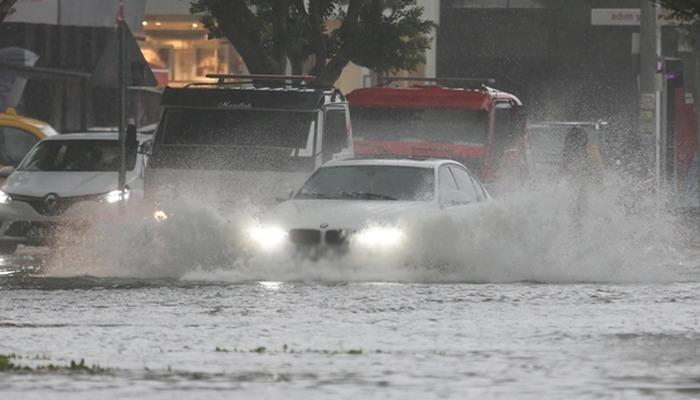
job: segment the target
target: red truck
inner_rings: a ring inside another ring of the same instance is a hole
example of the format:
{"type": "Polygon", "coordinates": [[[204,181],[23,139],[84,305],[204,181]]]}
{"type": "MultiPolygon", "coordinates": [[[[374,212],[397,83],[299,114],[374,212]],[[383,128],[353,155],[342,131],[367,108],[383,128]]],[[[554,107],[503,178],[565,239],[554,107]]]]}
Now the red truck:
{"type": "Polygon", "coordinates": [[[347,95],[353,124],[354,152],[357,157],[390,157],[445,158],[460,161],[472,169],[486,182],[493,182],[506,174],[519,178],[528,177],[532,169],[532,163],[530,159],[529,144],[522,103],[516,96],[485,86],[493,80],[400,78],[391,80],[420,81],[421,84],[405,88],[387,87],[358,88],[347,95]],[[441,84],[462,85],[458,88],[442,86],[441,84]]]}

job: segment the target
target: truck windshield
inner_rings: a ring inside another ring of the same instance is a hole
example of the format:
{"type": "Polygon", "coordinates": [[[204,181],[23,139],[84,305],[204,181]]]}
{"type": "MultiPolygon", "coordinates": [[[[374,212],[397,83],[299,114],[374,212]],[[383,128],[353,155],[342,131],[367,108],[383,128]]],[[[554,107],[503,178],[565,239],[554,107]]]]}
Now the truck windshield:
{"type": "MultiPolygon", "coordinates": [[[[17,169],[28,171],[66,171],[87,172],[118,171],[120,164],[120,148],[118,140],[46,140],[34,147],[17,169]]],[[[136,163],[136,148],[127,149],[127,161],[126,165],[128,170],[133,170],[136,163]]]]}
{"type": "Polygon", "coordinates": [[[201,109],[193,108],[189,109],[168,109],[163,143],[167,145],[239,146],[249,147],[305,148],[311,132],[313,120],[316,116],[315,112],[251,110],[201,109]]]}
{"type": "Polygon", "coordinates": [[[488,123],[488,112],[480,110],[456,109],[407,109],[363,107],[351,107],[351,113],[353,124],[353,134],[357,139],[390,141],[403,140],[418,140],[439,143],[474,144],[484,144],[486,140],[488,123]]]}
{"type": "Polygon", "coordinates": [[[321,168],[311,176],[295,197],[301,199],[342,199],[377,200],[429,201],[433,198],[434,186],[434,171],[430,168],[391,166],[363,165],[353,165],[321,168]]]}

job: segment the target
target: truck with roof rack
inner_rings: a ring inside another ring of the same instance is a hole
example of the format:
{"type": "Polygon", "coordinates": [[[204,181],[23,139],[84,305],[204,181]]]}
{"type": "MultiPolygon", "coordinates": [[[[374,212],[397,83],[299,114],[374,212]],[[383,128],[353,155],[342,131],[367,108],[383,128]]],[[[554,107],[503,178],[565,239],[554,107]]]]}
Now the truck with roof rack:
{"type": "Polygon", "coordinates": [[[529,176],[532,168],[529,151],[529,144],[522,103],[516,96],[485,86],[493,83],[493,79],[425,78],[388,78],[377,87],[357,89],[347,95],[353,121],[355,155],[370,157],[444,158],[456,160],[466,165],[486,182],[493,182],[506,175],[517,178],[529,176]],[[396,81],[406,81],[420,83],[409,87],[400,88],[385,86],[396,81]]]}
{"type": "Polygon", "coordinates": [[[182,88],[166,87],[162,97],[162,116],[155,135],[150,162],[144,185],[147,198],[162,203],[184,197],[198,199],[217,204],[249,200],[255,203],[269,203],[286,189],[296,187],[317,167],[331,158],[344,155],[352,156],[352,136],[347,103],[342,93],[336,89],[322,89],[306,87],[305,83],[314,77],[302,76],[237,75],[207,75],[215,82],[190,84],[182,88]]]}

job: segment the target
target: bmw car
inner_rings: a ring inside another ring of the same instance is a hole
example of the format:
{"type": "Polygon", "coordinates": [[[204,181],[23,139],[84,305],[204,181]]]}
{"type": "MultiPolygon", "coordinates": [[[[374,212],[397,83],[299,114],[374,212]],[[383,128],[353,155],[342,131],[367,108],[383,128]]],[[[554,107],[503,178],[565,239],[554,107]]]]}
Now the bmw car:
{"type": "Polygon", "coordinates": [[[332,161],[317,169],[290,199],[279,204],[262,217],[256,225],[249,227],[247,235],[257,252],[272,253],[290,249],[298,254],[315,257],[332,254],[342,254],[355,250],[387,250],[398,249],[405,244],[406,233],[401,226],[422,214],[428,213],[449,216],[467,208],[476,207],[493,200],[480,181],[462,164],[448,160],[414,160],[353,159],[332,161]]]}

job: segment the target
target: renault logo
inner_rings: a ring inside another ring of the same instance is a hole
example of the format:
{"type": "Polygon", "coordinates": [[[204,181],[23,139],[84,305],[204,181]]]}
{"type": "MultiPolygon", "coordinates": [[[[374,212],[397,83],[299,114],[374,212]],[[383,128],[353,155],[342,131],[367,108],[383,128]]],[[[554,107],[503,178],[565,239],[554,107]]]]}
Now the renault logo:
{"type": "Polygon", "coordinates": [[[50,210],[54,210],[55,207],[58,200],[58,195],[57,195],[53,193],[46,195],[44,199],[44,202],[46,209],[50,210]]]}
{"type": "Polygon", "coordinates": [[[329,224],[327,223],[322,223],[320,226],[321,229],[325,229],[328,228],[329,224]]]}

